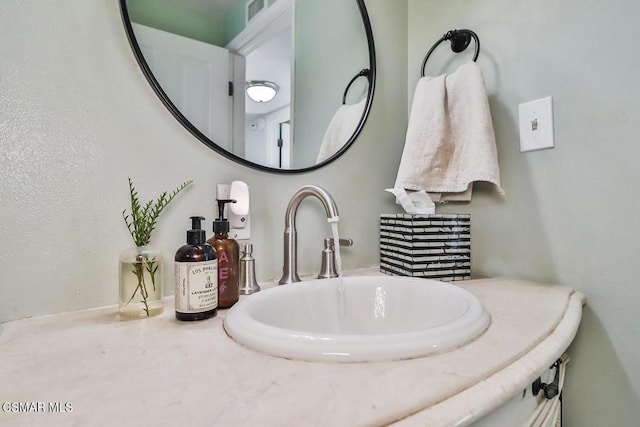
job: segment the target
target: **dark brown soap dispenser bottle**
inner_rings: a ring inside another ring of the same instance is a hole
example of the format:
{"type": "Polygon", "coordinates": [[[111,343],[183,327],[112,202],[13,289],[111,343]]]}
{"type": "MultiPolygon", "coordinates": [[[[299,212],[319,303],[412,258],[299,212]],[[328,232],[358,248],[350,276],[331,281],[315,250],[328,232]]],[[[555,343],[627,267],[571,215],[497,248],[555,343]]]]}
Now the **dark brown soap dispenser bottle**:
{"type": "Polygon", "coordinates": [[[236,201],[231,199],[217,199],[219,216],[213,223],[214,236],[207,241],[216,251],[218,259],[218,308],[228,308],[234,305],[239,299],[239,243],[228,235],[229,229],[229,222],[224,216],[225,203],[236,203],[236,201]]]}
{"type": "Polygon", "coordinates": [[[175,297],[175,303],[176,319],[187,321],[201,320],[213,317],[217,314],[218,300],[218,270],[216,250],[206,242],[205,230],[201,230],[201,221],[206,218],[200,217],[191,217],[192,223],[192,229],[187,231],[187,244],[179,248],[175,255],[175,278],[176,282],[175,297]]]}

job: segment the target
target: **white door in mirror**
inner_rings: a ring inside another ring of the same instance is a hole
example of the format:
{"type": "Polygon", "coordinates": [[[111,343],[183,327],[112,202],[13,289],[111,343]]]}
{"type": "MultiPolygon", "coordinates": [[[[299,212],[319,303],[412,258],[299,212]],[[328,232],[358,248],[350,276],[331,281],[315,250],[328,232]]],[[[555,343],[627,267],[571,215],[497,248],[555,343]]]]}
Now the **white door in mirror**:
{"type": "Polygon", "coordinates": [[[230,54],[227,49],[138,24],[132,23],[138,43],[153,74],[170,100],[194,126],[219,145],[226,149],[231,149],[229,129],[231,100],[229,96],[230,54]]]}

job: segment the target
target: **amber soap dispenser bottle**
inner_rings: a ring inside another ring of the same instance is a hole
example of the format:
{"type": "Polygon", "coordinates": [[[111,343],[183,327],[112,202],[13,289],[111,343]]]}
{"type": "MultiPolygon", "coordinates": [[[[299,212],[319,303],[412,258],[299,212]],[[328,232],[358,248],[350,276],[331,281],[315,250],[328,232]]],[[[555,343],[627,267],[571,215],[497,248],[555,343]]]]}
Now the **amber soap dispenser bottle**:
{"type": "Polygon", "coordinates": [[[239,243],[228,235],[229,229],[229,222],[224,216],[224,208],[227,203],[236,203],[236,201],[231,199],[217,199],[219,216],[213,223],[214,236],[206,242],[216,250],[218,262],[218,308],[229,308],[235,304],[239,299],[239,243]]]}
{"type": "Polygon", "coordinates": [[[179,248],[175,255],[175,280],[176,284],[175,295],[175,303],[176,319],[186,321],[193,321],[206,319],[217,315],[218,299],[218,268],[216,251],[206,241],[205,231],[200,228],[204,217],[190,217],[192,221],[192,229],[187,231],[187,244],[179,248]]]}

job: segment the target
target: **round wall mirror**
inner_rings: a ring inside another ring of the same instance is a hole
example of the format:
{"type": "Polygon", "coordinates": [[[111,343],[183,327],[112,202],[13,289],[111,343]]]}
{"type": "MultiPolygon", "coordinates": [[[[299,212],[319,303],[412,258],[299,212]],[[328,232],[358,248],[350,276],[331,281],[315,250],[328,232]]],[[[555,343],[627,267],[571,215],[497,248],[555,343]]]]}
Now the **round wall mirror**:
{"type": "Polygon", "coordinates": [[[306,172],[324,166],[342,155],[354,142],[364,126],[372,104],[376,75],[374,42],[368,14],[363,0],[120,0],[123,22],[133,51],[144,74],[158,96],[180,123],[202,142],[224,156],[247,166],[262,170],[280,173],[306,172]]]}

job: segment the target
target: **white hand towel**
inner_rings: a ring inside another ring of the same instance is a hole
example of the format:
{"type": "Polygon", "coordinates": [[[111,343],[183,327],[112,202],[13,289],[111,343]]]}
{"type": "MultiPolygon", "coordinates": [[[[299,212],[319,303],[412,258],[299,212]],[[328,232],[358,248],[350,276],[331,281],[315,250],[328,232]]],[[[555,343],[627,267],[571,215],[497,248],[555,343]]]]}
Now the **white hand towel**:
{"type": "Polygon", "coordinates": [[[355,131],[362,117],[366,103],[366,98],[356,104],[348,105],[341,105],[332,119],[325,133],[319,152],[317,156],[316,163],[320,163],[333,155],[346,144],[355,131]]]}
{"type": "Polygon", "coordinates": [[[403,153],[396,180],[395,187],[411,190],[424,190],[431,194],[434,201],[460,200],[470,200],[473,181],[487,181],[495,184],[499,193],[505,194],[500,185],[500,178],[495,138],[484,81],[479,67],[474,61],[463,65],[452,74],[435,77],[423,77],[418,82],[413,101],[403,153]]]}

